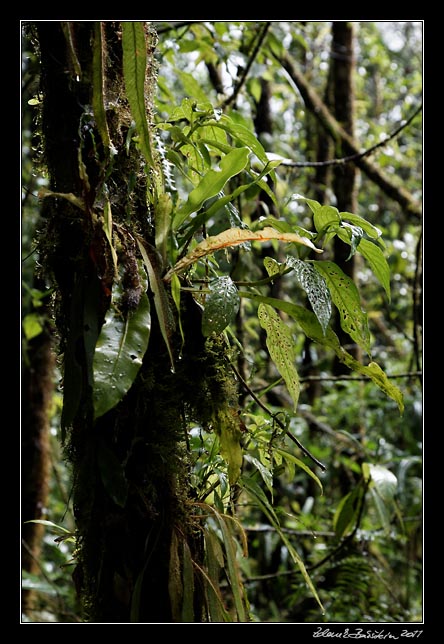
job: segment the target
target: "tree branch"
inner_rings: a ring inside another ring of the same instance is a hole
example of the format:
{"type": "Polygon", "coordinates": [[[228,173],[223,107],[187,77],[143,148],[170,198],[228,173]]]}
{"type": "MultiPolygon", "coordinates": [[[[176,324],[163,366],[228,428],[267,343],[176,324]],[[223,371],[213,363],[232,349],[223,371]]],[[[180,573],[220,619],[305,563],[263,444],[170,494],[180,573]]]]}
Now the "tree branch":
{"type": "Polygon", "coordinates": [[[384,146],[410,124],[422,109],[422,103],[408,119],[401,124],[398,128],[383,140],[373,146],[362,152],[350,155],[345,157],[332,159],[324,161],[312,162],[283,162],[282,165],[286,167],[294,168],[305,167],[321,167],[337,165],[344,165],[345,163],[354,162],[362,158],[370,155],[379,148],[384,146]]]}
{"type": "Polygon", "coordinates": [[[254,61],[263,42],[267,32],[270,26],[270,22],[266,22],[262,27],[257,37],[255,46],[250,56],[246,66],[243,71],[242,75],[239,79],[231,95],[222,102],[220,107],[224,108],[235,102],[236,99],[242,87],[245,82],[252,64],[254,61]]]}
{"type": "Polygon", "coordinates": [[[353,138],[347,133],[333,116],[325,104],[308,82],[287,53],[285,53],[280,57],[272,53],[273,57],[280,63],[297,87],[307,108],[312,112],[331,137],[336,141],[340,140],[352,156],[357,155],[354,163],[366,174],[368,178],[381,188],[384,193],[395,201],[403,208],[405,212],[421,219],[422,215],[422,207],[412,195],[401,186],[396,185],[379,167],[374,164],[362,154],[353,138]]]}

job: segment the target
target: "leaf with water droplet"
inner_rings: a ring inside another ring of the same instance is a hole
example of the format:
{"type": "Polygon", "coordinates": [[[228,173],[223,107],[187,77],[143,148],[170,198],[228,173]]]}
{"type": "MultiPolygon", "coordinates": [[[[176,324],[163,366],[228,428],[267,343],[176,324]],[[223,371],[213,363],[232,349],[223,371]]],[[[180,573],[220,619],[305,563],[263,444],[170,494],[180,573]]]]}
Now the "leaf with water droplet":
{"type": "Polygon", "coordinates": [[[211,292],[207,297],[202,319],[202,332],[204,336],[208,336],[212,333],[220,334],[230,324],[235,317],[239,309],[240,300],[237,288],[229,276],[224,276],[216,278],[210,282],[209,287],[211,292]]]}
{"type": "Polygon", "coordinates": [[[279,372],[283,378],[294,403],[294,411],[296,410],[300,392],[300,383],[296,365],[296,355],[295,344],[290,330],[275,310],[270,305],[261,303],[258,308],[258,317],[261,327],[265,329],[267,334],[266,342],[269,353],[279,372]]]}
{"type": "MultiPolygon", "coordinates": [[[[138,308],[125,318],[119,309],[119,303],[123,294],[121,284],[116,282],[113,287],[113,302],[106,314],[104,322],[95,349],[93,365],[94,388],[93,392],[94,416],[98,418],[114,407],[120,402],[132,385],[142,364],[142,360],[148,346],[151,326],[150,305],[145,289],[140,298],[138,308]]],[[[141,283],[146,284],[146,276],[143,277],[143,268],[139,268],[141,283]]]]}
{"type": "Polygon", "coordinates": [[[332,310],[331,297],[325,279],[320,273],[316,271],[311,262],[298,259],[291,257],[287,257],[287,265],[293,269],[296,275],[297,280],[306,292],[313,310],[320,324],[325,335],[331,316],[332,310]]]}

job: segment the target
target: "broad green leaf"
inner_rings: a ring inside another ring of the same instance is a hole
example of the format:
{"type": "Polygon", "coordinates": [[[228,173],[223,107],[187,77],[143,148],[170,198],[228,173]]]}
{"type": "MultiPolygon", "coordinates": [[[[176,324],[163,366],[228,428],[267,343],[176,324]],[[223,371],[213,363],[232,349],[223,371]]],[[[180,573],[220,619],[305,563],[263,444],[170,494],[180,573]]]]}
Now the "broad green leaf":
{"type": "Polygon", "coordinates": [[[202,332],[204,336],[208,336],[212,333],[220,334],[234,319],[239,309],[239,305],[240,301],[237,288],[229,276],[223,276],[213,279],[209,284],[210,293],[206,298],[204,311],[202,317],[202,332]]]}
{"type": "MultiPolygon", "coordinates": [[[[286,221],[282,219],[278,219],[271,215],[260,219],[258,227],[263,228],[269,226],[280,232],[286,233],[290,232],[294,233],[295,232],[303,237],[309,238],[314,238],[316,234],[305,229],[303,227],[290,224],[286,221]]],[[[254,231],[255,227],[254,222],[252,222],[252,228],[254,231]]]]}
{"type": "Polygon", "coordinates": [[[285,382],[288,390],[293,400],[293,409],[296,410],[300,392],[300,384],[296,366],[296,357],[295,344],[290,330],[272,307],[266,304],[260,303],[258,310],[258,318],[261,325],[266,331],[267,336],[266,342],[269,353],[278,370],[285,382]]]}
{"type": "Polygon", "coordinates": [[[125,505],[128,493],[128,483],[126,479],[122,465],[112,450],[108,447],[104,441],[101,441],[98,446],[98,465],[103,485],[110,498],[119,506],[123,508],[125,505]]]}
{"type": "Polygon", "coordinates": [[[360,298],[358,290],[354,283],[342,270],[339,266],[332,262],[326,261],[317,261],[312,264],[321,274],[324,278],[331,294],[332,299],[340,314],[340,321],[342,329],[360,346],[370,355],[370,334],[368,326],[367,314],[361,308],[360,298]]]}
{"type": "Polygon", "coordinates": [[[145,245],[137,236],[136,240],[144,262],[148,275],[150,288],[153,293],[156,312],[161,332],[167,348],[171,363],[171,368],[174,373],[175,367],[171,341],[172,333],[174,332],[175,324],[167,294],[161,276],[161,264],[160,257],[155,249],[145,245]]]}
{"type": "Polygon", "coordinates": [[[353,224],[363,229],[366,234],[370,237],[374,239],[379,239],[382,234],[380,230],[375,226],[363,218],[358,215],[352,213],[346,212],[341,212],[340,215],[342,220],[347,220],[353,224]]]}
{"type": "Polygon", "coordinates": [[[198,185],[192,190],[188,196],[187,202],[178,210],[174,219],[174,225],[176,229],[182,224],[189,215],[198,211],[206,200],[218,194],[223,188],[229,179],[238,174],[246,167],[250,153],[249,148],[235,148],[221,159],[219,170],[209,170],[204,176],[198,185]]]}
{"type": "Polygon", "coordinates": [[[93,362],[93,372],[94,386],[93,397],[95,418],[98,418],[117,405],[131,387],[142,364],[142,360],[148,346],[151,326],[150,306],[147,294],[143,292],[140,298],[138,308],[125,319],[118,309],[118,303],[122,294],[121,285],[117,282],[113,288],[113,303],[107,312],[96,346],[93,362]]]}
{"type": "Polygon", "coordinates": [[[387,261],[380,247],[370,241],[362,238],[357,248],[357,251],[362,254],[367,261],[373,273],[383,287],[387,295],[388,300],[391,301],[390,273],[390,269],[387,261]]]}
{"type": "Polygon", "coordinates": [[[218,122],[211,123],[216,127],[220,127],[227,131],[231,136],[242,144],[242,145],[248,147],[265,165],[269,162],[266,152],[254,132],[247,127],[239,123],[236,123],[230,116],[223,114],[218,122]]]}
{"type": "Polygon", "coordinates": [[[278,262],[274,258],[268,257],[264,257],[264,265],[266,269],[269,276],[272,277],[282,275],[282,269],[284,265],[278,262]]]}
{"type": "Polygon", "coordinates": [[[268,166],[258,175],[251,174],[255,178],[248,183],[237,187],[233,192],[227,195],[224,194],[207,209],[206,217],[207,219],[216,214],[217,211],[224,206],[234,202],[239,195],[249,190],[255,185],[256,185],[269,196],[272,202],[278,207],[278,202],[274,193],[263,179],[272,169],[268,166]]]}
{"type": "Polygon", "coordinates": [[[260,303],[264,303],[285,312],[298,322],[306,336],[318,343],[333,350],[341,362],[351,369],[368,377],[387,395],[397,403],[401,416],[404,410],[403,396],[399,388],[391,382],[385,373],[375,361],[364,365],[358,361],[342,347],[337,336],[329,326],[325,335],[314,313],[303,307],[290,302],[245,291],[239,291],[239,296],[248,298],[260,303]]]}
{"type": "Polygon", "coordinates": [[[282,233],[270,227],[267,227],[261,230],[255,231],[238,228],[231,228],[217,235],[208,237],[201,242],[189,253],[177,262],[175,266],[165,275],[164,280],[168,282],[171,278],[172,274],[180,272],[200,259],[219,250],[239,245],[249,241],[265,242],[274,239],[284,242],[291,243],[297,243],[308,247],[319,253],[324,252],[316,248],[309,239],[300,236],[295,233],[282,233]]]}
{"type": "Polygon", "coordinates": [[[366,463],[365,465],[368,469],[371,478],[370,487],[374,487],[383,501],[390,504],[394,499],[397,492],[398,481],[396,476],[388,469],[380,465],[375,465],[371,463],[366,463]]]}
{"type": "Polygon", "coordinates": [[[342,498],[338,505],[333,518],[333,527],[337,538],[343,538],[347,532],[354,527],[360,507],[360,502],[362,498],[362,488],[360,484],[342,498]]]}
{"type": "Polygon", "coordinates": [[[171,122],[178,121],[185,119],[191,122],[193,117],[193,106],[195,105],[195,101],[188,98],[184,98],[180,106],[175,107],[169,116],[168,120],[171,122]]]}
{"type": "Polygon", "coordinates": [[[332,310],[330,293],[328,289],[324,278],[316,271],[311,262],[308,262],[291,257],[287,257],[286,262],[287,266],[293,268],[299,283],[306,292],[313,310],[325,334],[331,317],[332,310]]]}
{"type": "MultiPolygon", "coordinates": [[[[198,101],[204,104],[208,101],[208,96],[202,87],[202,83],[197,80],[192,74],[182,71],[177,71],[178,77],[183,86],[184,90],[184,94],[191,96],[198,101]]],[[[209,106],[211,107],[211,103],[209,106]]]]}
{"type": "Polygon", "coordinates": [[[22,322],[23,328],[24,333],[27,340],[30,340],[39,335],[43,331],[43,327],[40,320],[40,315],[36,313],[30,313],[24,317],[22,322]]]}
{"type": "Polygon", "coordinates": [[[337,208],[328,205],[324,205],[317,209],[314,213],[313,221],[316,229],[318,233],[325,233],[333,229],[335,232],[341,223],[341,219],[337,208]]]}
{"type": "Polygon", "coordinates": [[[385,532],[388,534],[391,529],[391,521],[394,514],[398,514],[395,498],[398,482],[396,476],[388,469],[380,465],[376,465],[369,463],[363,463],[362,468],[370,477],[370,481],[369,490],[385,532]]]}
{"type": "Polygon", "coordinates": [[[380,389],[397,402],[401,414],[403,414],[404,410],[403,396],[401,391],[393,384],[381,368],[376,362],[372,361],[368,365],[364,366],[359,363],[353,366],[354,369],[366,375],[381,388],[380,389]]]}
{"type": "Polygon", "coordinates": [[[147,108],[145,102],[145,91],[146,69],[147,64],[146,41],[143,22],[129,22],[121,22],[122,34],[123,64],[123,71],[127,96],[133,118],[138,132],[140,149],[149,167],[154,165],[149,127],[147,117],[147,108]]]}

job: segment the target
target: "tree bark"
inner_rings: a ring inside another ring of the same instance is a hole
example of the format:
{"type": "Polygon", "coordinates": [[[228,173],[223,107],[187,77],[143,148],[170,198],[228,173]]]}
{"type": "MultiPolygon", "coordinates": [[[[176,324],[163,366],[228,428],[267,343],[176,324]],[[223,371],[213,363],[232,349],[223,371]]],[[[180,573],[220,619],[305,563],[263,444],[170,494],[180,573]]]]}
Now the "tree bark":
{"type": "MultiPolygon", "coordinates": [[[[354,43],[353,22],[332,22],[332,34],[331,61],[333,81],[333,113],[336,120],[350,137],[354,139],[354,104],[355,96],[353,75],[355,71],[354,43]]],[[[357,212],[356,187],[356,168],[354,164],[347,164],[343,166],[335,166],[333,176],[333,190],[336,197],[337,207],[340,212],[357,212]]],[[[334,254],[335,262],[350,279],[355,281],[355,273],[356,263],[355,256],[349,257],[351,248],[336,236],[334,242],[334,254]]],[[[356,359],[360,359],[361,353],[358,346],[354,345],[348,346],[351,338],[342,329],[338,319],[336,320],[335,329],[340,341],[356,359]]],[[[332,369],[336,376],[347,372],[347,367],[336,358],[332,369]]],[[[346,155],[346,143],[341,139],[336,145],[336,156],[340,158],[346,155]]]]}
{"type": "MultiPolygon", "coordinates": [[[[51,334],[47,326],[40,334],[28,342],[22,370],[22,407],[21,430],[21,494],[22,544],[21,559],[22,569],[32,574],[38,574],[44,526],[40,524],[26,522],[46,518],[46,509],[48,501],[50,460],[49,425],[49,409],[51,404],[53,391],[54,358],[51,334]]],[[[31,590],[22,590],[22,611],[26,613],[34,608],[34,598],[31,590]]]]}
{"type": "MultiPolygon", "coordinates": [[[[182,322],[188,333],[180,367],[173,375],[159,328],[153,318],[149,347],[135,382],[118,405],[94,421],[93,410],[92,355],[110,300],[112,259],[99,223],[106,174],[106,193],[112,203],[113,221],[120,236],[119,261],[126,269],[134,264],[136,234],[151,243],[155,233],[147,200],[147,175],[141,172],[141,154],[134,144],[126,149],[127,132],[132,123],[124,92],[120,24],[110,22],[101,24],[108,126],[116,153],[110,165],[92,110],[93,51],[97,44],[97,23],[39,22],[37,28],[41,59],[42,124],[51,191],[83,198],[84,212],[64,198],[45,197],[42,209],[47,225],[40,239],[40,250],[46,271],[57,289],[56,319],[64,361],[64,407],[62,416],[65,452],[73,468],[73,504],[77,530],[77,565],[72,577],[83,603],[85,620],[95,622],[180,622],[181,616],[171,598],[171,561],[181,561],[185,541],[194,561],[202,560],[202,533],[194,521],[185,438],[184,419],[185,407],[199,404],[200,388],[196,373],[201,374],[204,346],[191,304],[182,322]],[[135,189],[130,193],[128,187],[133,176],[138,175],[135,189]]],[[[153,90],[155,34],[146,24],[147,50],[149,55],[147,88],[153,90]]],[[[191,621],[205,621],[202,592],[196,583],[191,621]]],[[[141,294],[123,279],[128,305],[141,294]]]]}

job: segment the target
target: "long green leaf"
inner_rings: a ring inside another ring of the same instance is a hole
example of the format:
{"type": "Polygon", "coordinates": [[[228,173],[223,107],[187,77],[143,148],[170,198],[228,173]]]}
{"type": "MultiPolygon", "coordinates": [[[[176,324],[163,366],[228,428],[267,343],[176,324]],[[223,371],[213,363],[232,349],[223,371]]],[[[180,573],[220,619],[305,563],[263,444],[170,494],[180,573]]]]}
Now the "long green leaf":
{"type": "Polygon", "coordinates": [[[294,269],[297,279],[307,294],[309,301],[325,335],[331,316],[332,310],[330,293],[327,286],[324,278],[317,272],[313,266],[313,262],[308,262],[291,257],[287,257],[286,264],[294,269]]]}
{"type": "Polygon", "coordinates": [[[298,567],[307,584],[323,613],[325,611],[316,589],[300,556],[284,533],[280,526],[276,516],[268,501],[260,488],[256,484],[252,485],[252,479],[242,479],[240,484],[253,499],[268,518],[280,537],[287,549],[291,557],[298,567]]]}
{"type": "Polygon", "coordinates": [[[210,530],[204,530],[207,575],[206,582],[209,613],[212,622],[231,622],[229,614],[224,606],[219,587],[220,570],[224,564],[223,552],[218,537],[210,530]]]}
{"type": "Polygon", "coordinates": [[[260,303],[258,310],[258,318],[261,325],[266,331],[267,336],[266,342],[269,353],[278,370],[285,382],[288,390],[293,400],[293,409],[296,410],[300,392],[300,385],[298,373],[296,367],[296,357],[295,344],[291,334],[290,330],[272,307],[267,304],[260,303]]]}
{"type": "Polygon", "coordinates": [[[121,285],[116,283],[113,289],[114,303],[106,313],[104,322],[96,345],[93,362],[94,392],[93,390],[94,417],[98,418],[117,405],[131,387],[142,364],[142,360],[148,346],[151,325],[150,307],[148,297],[144,291],[141,295],[138,308],[124,320],[118,309],[118,303],[122,294],[121,285]]]}
{"type": "Polygon", "coordinates": [[[174,373],[175,367],[171,339],[175,326],[173,315],[165,288],[161,277],[160,260],[157,255],[157,251],[154,248],[147,250],[143,241],[136,237],[136,240],[148,273],[149,282],[150,288],[153,293],[156,312],[161,332],[167,348],[171,363],[171,368],[174,373]]]}
{"type": "Polygon", "coordinates": [[[369,332],[367,315],[362,309],[358,290],[355,284],[342,270],[338,265],[333,262],[327,261],[317,261],[312,264],[320,273],[324,278],[331,294],[332,299],[340,314],[340,321],[342,329],[351,336],[350,337],[370,355],[370,332],[369,332]]]}
{"type": "Polygon", "coordinates": [[[341,212],[340,215],[342,220],[348,220],[353,224],[362,228],[367,235],[372,238],[378,240],[382,245],[381,234],[382,236],[381,230],[360,216],[352,213],[346,212],[341,212]]]}
{"type": "Polygon", "coordinates": [[[242,145],[247,147],[265,164],[267,164],[269,160],[265,151],[262,145],[255,134],[248,128],[241,124],[235,122],[230,116],[223,114],[218,121],[211,121],[211,126],[224,129],[230,136],[239,141],[242,145]]]}
{"type": "Polygon", "coordinates": [[[238,174],[247,166],[250,149],[245,148],[235,148],[221,159],[219,170],[209,170],[204,176],[198,185],[190,193],[186,202],[176,213],[174,220],[174,227],[177,229],[185,220],[191,214],[197,212],[206,200],[218,194],[223,188],[229,179],[238,174]]]}
{"type": "Polygon", "coordinates": [[[186,540],[183,540],[183,598],[181,616],[183,622],[187,623],[194,622],[194,573],[191,552],[188,544],[186,540]]]}
{"type": "Polygon", "coordinates": [[[366,376],[374,382],[384,393],[390,397],[397,403],[399,410],[402,416],[404,409],[403,396],[399,388],[392,384],[387,376],[376,362],[372,362],[367,365],[364,365],[358,361],[342,347],[334,331],[329,327],[324,335],[321,327],[314,313],[303,307],[290,302],[253,293],[246,291],[239,291],[239,296],[248,298],[260,303],[262,302],[285,312],[296,320],[299,324],[307,337],[320,344],[333,350],[341,362],[351,369],[366,376]]]}
{"type": "Polygon", "coordinates": [[[244,597],[244,592],[239,569],[236,553],[236,542],[228,523],[230,518],[224,515],[217,513],[218,522],[222,533],[222,537],[225,550],[227,565],[227,573],[230,583],[230,587],[233,594],[234,605],[240,622],[246,622],[248,621],[244,597]]]}
{"type": "Polygon", "coordinates": [[[273,475],[272,471],[262,464],[259,459],[249,454],[245,454],[244,457],[245,460],[250,463],[257,469],[269,492],[272,497],[273,495],[273,475]]]}
{"type": "Polygon", "coordinates": [[[261,230],[255,231],[239,228],[230,228],[222,232],[217,235],[208,237],[201,242],[184,257],[179,260],[174,267],[170,269],[163,279],[169,281],[173,273],[179,273],[200,259],[219,250],[239,245],[249,241],[265,242],[275,239],[283,242],[300,244],[306,246],[319,253],[324,252],[315,247],[310,240],[295,233],[282,233],[270,227],[266,227],[261,230]]]}
{"type": "Polygon", "coordinates": [[[323,493],[323,488],[322,484],[320,480],[314,472],[302,461],[286,450],[280,448],[276,448],[275,452],[276,451],[283,456],[284,459],[293,463],[302,469],[316,482],[319,487],[322,495],[323,493]]]}
{"type": "Polygon", "coordinates": [[[147,117],[147,108],[145,102],[145,86],[147,61],[146,40],[143,22],[122,22],[123,71],[127,97],[139,137],[139,145],[147,163],[150,167],[154,165],[149,127],[147,117]]]}
{"type": "Polygon", "coordinates": [[[92,84],[93,93],[92,98],[92,103],[95,121],[104,146],[108,150],[112,149],[112,145],[109,132],[106,116],[104,97],[104,82],[105,74],[103,66],[103,50],[104,46],[103,39],[103,22],[95,22],[93,50],[93,61],[92,84]]]}
{"type": "Polygon", "coordinates": [[[168,236],[171,228],[173,204],[170,195],[165,192],[161,192],[158,196],[155,206],[155,245],[161,256],[164,263],[166,263],[168,243],[168,236]]]}
{"type": "Polygon", "coordinates": [[[37,519],[29,520],[23,523],[34,523],[46,526],[52,528],[54,532],[56,532],[62,536],[68,535],[72,535],[71,531],[51,521],[47,520],[37,519]]]}

